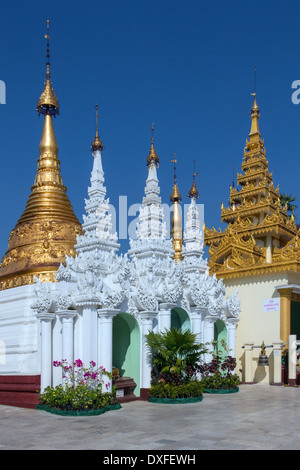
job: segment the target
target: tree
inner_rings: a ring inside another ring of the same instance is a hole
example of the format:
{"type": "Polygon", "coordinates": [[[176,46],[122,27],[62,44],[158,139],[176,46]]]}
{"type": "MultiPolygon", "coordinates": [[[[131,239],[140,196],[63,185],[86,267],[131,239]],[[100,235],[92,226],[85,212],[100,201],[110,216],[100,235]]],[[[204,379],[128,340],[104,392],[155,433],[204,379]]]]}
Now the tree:
{"type": "Polygon", "coordinates": [[[295,201],[295,197],[292,195],[287,195],[286,193],[282,193],[280,196],[280,202],[282,207],[286,206],[289,213],[289,217],[291,216],[298,207],[297,205],[293,204],[291,204],[295,201]]]}

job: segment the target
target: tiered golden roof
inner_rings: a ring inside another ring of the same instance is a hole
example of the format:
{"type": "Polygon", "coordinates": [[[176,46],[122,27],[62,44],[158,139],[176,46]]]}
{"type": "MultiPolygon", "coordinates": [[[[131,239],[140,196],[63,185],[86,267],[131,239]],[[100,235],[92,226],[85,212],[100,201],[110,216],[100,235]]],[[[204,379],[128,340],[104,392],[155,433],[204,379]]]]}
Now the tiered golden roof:
{"type": "Polygon", "coordinates": [[[287,215],[287,207],[282,207],[280,199],[279,187],[275,188],[273,182],[273,176],[269,171],[264,142],[261,138],[258,121],[260,116],[260,112],[255,96],[253,106],[251,110],[251,130],[245,146],[242,164],[242,173],[237,175],[237,183],[240,188],[230,187],[229,207],[221,206],[221,221],[228,224],[224,231],[205,228],[205,244],[209,246],[209,272],[225,279],[235,277],[287,270],[300,271],[300,253],[298,249],[298,240],[300,233],[297,229],[294,218],[287,215]]]}
{"type": "Polygon", "coordinates": [[[50,70],[48,62],[44,90],[37,104],[38,112],[44,114],[44,123],[39,148],[39,156],[37,164],[37,173],[24,211],[10,235],[8,243],[8,248],[0,264],[0,290],[33,283],[35,275],[42,281],[55,281],[55,272],[61,263],[65,262],[65,255],[75,255],[74,246],[76,242],[76,235],[81,233],[81,225],[74,213],[66,192],[60,171],[60,162],[58,158],[58,148],[53,127],[52,115],[58,114],[59,106],[50,81],[50,70]]]}

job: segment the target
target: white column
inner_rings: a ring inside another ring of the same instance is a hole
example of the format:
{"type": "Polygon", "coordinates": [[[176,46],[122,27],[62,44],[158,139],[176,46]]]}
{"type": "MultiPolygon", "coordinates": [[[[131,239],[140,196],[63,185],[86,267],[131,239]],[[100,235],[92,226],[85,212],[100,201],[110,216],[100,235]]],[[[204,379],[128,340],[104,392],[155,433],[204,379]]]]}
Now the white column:
{"type": "Polygon", "coordinates": [[[296,383],[296,374],[297,358],[297,354],[296,349],[297,351],[296,339],[296,335],[289,335],[288,348],[288,381],[289,385],[295,385],[296,383]]]}
{"type": "Polygon", "coordinates": [[[245,354],[245,368],[244,374],[245,372],[244,382],[247,383],[253,383],[253,371],[252,362],[253,350],[254,342],[249,342],[244,344],[245,354]]]}
{"type": "Polygon", "coordinates": [[[191,329],[192,333],[196,335],[196,341],[199,343],[204,343],[203,330],[203,326],[204,318],[207,312],[207,308],[201,307],[196,307],[190,315],[191,321],[191,329]]]}
{"type": "Polygon", "coordinates": [[[91,361],[97,361],[97,354],[98,356],[97,347],[97,305],[93,303],[89,305],[81,305],[78,309],[77,330],[78,330],[76,335],[77,343],[74,348],[77,356],[75,359],[81,359],[87,367],[91,361]]]}
{"type": "Polygon", "coordinates": [[[37,314],[37,318],[41,320],[41,391],[42,393],[47,386],[52,386],[52,322],[55,317],[55,313],[45,313],[37,314]]]}
{"type": "Polygon", "coordinates": [[[159,332],[162,332],[171,328],[171,310],[177,306],[177,304],[169,303],[162,303],[159,305],[158,322],[158,328],[159,332]]]}
{"type": "Polygon", "coordinates": [[[152,364],[145,336],[153,329],[153,319],[157,316],[157,312],[149,311],[140,312],[139,316],[142,326],[142,332],[141,339],[142,343],[141,348],[141,389],[149,389],[151,385],[151,372],[152,364]]]}
{"type": "Polygon", "coordinates": [[[273,385],[282,385],[282,349],[283,341],[279,340],[272,342],[273,346],[273,365],[274,369],[273,374],[273,385]]]}
{"type": "Polygon", "coordinates": [[[229,355],[233,357],[236,357],[236,324],[238,323],[239,319],[235,318],[229,318],[226,323],[227,331],[227,344],[229,351],[229,355]]]}
{"type": "Polygon", "coordinates": [[[57,313],[62,320],[62,359],[66,359],[69,364],[74,362],[74,319],[78,313],[73,310],[64,310],[57,313]]]}
{"type": "Polygon", "coordinates": [[[271,263],[272,261],[272,236],[269,234],[268,233],[266,240],[266,261],[267,263],[271,263]]]}
{"type": "MultiPolygon", "coordinates": [[[[204,319],[204,343],[211,343],[214,339],[214,324],[217,319],[217,317],[213,316],[206,316],[204,319]]],[[[207,348],[209,351],[205,356],[205,362],[210,362],[212,359],[213,346],[208,344],[207,348]]]]}
{"type": "MultiPolygon", "coordinates": [[[[98,309],[99,326],[98,337],[98,367],[102,366],[105,370],[111,373],[113,364],[112,365],[113,343],[113,320],[114,316],[118,314],[120,310],[114,309],[98,309]]],[[[104,388],[103,391],[107,391],[111,392],[112,386],[112,382],[113,381],[104,376],[104,380],[108,385],[108,389],[104,388]]]]}

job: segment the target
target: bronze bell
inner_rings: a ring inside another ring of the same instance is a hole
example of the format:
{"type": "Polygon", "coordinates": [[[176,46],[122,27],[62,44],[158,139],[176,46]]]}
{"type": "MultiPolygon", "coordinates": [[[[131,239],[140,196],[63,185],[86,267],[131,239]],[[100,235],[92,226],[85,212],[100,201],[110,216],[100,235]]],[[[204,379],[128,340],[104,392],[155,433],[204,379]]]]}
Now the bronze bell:
{"type": "Polygon", "coordinates": [[[264,341],[261,346],[261,352],[259,356],[258,362],[258,366],[267,366],[269,365],[268,361],[268,357],[267,357],[265,348],[264,341]]]}

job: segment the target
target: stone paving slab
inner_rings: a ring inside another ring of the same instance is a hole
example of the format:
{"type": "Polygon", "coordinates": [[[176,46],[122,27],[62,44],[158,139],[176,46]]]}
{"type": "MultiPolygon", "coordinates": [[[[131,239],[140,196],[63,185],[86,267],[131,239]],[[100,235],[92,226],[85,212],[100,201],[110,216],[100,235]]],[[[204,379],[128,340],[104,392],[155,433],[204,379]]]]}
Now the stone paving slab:
{"type": "Polygon", "coordinates": [[[138,401],[123,404],[121,409],[108,412],[102,415],[86,417],[65,417],[51,414],[44,411],[18,408],[0,405],[0,450],[149,450],[161,451],[178,450],[300,450],[300,388],[296,387],[271,386],[263,384],[241,385],[239,393],[226,395],[205,394],[203,399],[200,403],[167,405],[138,401]]]}

